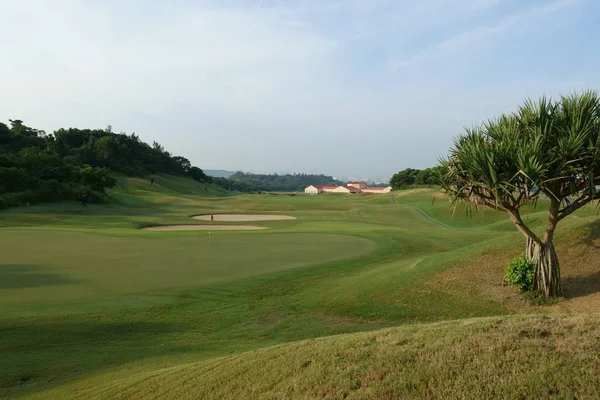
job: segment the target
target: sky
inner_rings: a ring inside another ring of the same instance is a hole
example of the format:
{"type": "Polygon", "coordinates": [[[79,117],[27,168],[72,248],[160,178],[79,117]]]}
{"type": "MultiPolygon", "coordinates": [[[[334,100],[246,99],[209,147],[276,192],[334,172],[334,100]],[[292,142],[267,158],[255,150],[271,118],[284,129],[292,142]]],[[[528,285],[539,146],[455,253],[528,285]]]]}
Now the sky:
{"type": "Polygon", "coordinates": [[[248,1],[234,0],[0,0],[0,121],[20,119],[30,126],[50,132],[62,127],[101,128],[111,125],[114,131],[138,134],[144,141],[161,143],[169,152],[186,157],[201,168],[271,173],[299,172],[361,177],[388,177],[402,169],[431,167],[447,153],[453,139],[467,128],[514,108],[527,98],[600,88],[600,3],[596,0],[329,0],[248,1]]]}

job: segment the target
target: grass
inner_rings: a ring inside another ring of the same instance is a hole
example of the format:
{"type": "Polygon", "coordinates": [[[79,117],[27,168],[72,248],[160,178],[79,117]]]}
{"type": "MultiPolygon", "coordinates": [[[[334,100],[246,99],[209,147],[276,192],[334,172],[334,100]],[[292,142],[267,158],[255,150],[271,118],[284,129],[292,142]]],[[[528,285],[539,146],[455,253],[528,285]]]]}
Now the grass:
{"type": "Polygon", "coordinates": [[[77,394],[83,398],[100,398],[133,399],[140,398],[173,399],[275,398],[288,399],[381,399],[534,398],[600,398],[600,385],[588,384],[597,380],[600,357],[598,349],[600,314],[572,316],[492,318],[455,321],[380,330],[375,332],[335,336],[298,342],[223,358],[210,362],[192,363],[133,376],[83,390],[77,394]]]}
{"type": "MultiPolygon", "coordinates": [[[[155,387],[143,385],[147,377],[156,376],[165,391],[176,396],[180,381],[173,379],[170,390],[163,376],[191,364],[187,377],[208,373],[203,368],[233,357],[277,367],[252,356],[253,351],[309,339],[356,332],[372,332],[401,325],[400,334],[426,335],[430,330],[443,341],[447,331],[464,329],[460,323],[436,325],[439,321],[503,315],[515,312],[502,298],[491,296],[478,284],[461,275],[459,283],[443,277],[452,271],[471,271],[468,267],[483,257],[522,247],[522,239],[509,228],[502,213],[489,212],[475,219],[457,211],[453,216],[446,201],[435,199],[433,190],[405,191],[395,198],[378,195],[225,195],[220,189],[162,175],[151,186],[147,180],[129,179],[110,192],[111,204],[87,206],[71,203],[10,209],[0,213],[0,240],[4,243],[0,275],[0,397],[36,396],[41,398],[102,397],[117,395],[130,386],[139,394],[155,387]],[[149,232],[138,229],[147,225],[206,224],[189,216],[208,213],[269,213],[294,215],[298,220],[260,222],[271,230],[251,232],[220,232],[209,237],[207,232],[149,232]],[[450,227],[442,227],[413,212],[415,206],[450,227]]],[[[561,240],[573,240],[593,218],[589,209],[566,221],[561,240]]],[[[343,393],[332,380],[329,395],[385,396],[381,390],[367,393],[365,379],[351,380],[343,393]]],[[[337,345],[369,333],[325,339],[334,353],[337,345]]],[[[226,370],[218,376],[199,375],[194,381],[223,382],[226,370]]],[[[237,372],[230,385],[249,386],[244,374],[237,372]]],[[[352,358],[338,358],[342,370],[355,364],[352,358]]],[[[539,215],[532,213],[528,218],[539,229],[539,215]]],[[[423,385],[414,390],[393,392],[416,396],[423,385]]],[[[265,388],[257,382],[255,397],[265,388]]],[[[255,354],[280,351],[278,346],[255,354]]],[[[301,349],[305,341],[288,348],[301,349]]],[[[509,287],[501,293],[513,293],[509,287]]]]}

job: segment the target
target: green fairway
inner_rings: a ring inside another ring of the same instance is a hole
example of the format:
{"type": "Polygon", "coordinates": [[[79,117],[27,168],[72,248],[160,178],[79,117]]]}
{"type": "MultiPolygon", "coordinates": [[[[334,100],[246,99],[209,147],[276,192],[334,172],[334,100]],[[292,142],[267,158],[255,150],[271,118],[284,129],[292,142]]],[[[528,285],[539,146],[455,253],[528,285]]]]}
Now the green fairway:
{"type": "MultiPolygon", "coordinates": [[[[213,187],[200,187],[194,182],[161,176],[152,187],[146,180],[130,180],[110,191],[110,204],[88,206],[72,203],[14,208],[0,212],[0,238],[2,245],[0,280],[0,397],[35,395],[41,398],[73,397],[80,389],[124,381],[187,363],[209,363],[222,357],[301,340],[415,323],[506,314],[511,313],[503,301],[468,285],[448,288],[437,281],[440,273],[477,261],[480,257],[522,247],[522,241],[501,213],[490,211],[470,218],[462,208],[453,213],[445,199],[435,198],[435,190],[424,190],[388,195],[307,195],[266,194],[225,196],[213,187]],[[296,220],[260,221],[269,230],[211,233],[200,231],[172,232],[147,232],[139,228],[152,225],[207,224],[190,216],[211,213],[281,214],[293,216],[296,220]]],[[[594,211],[586,209],[565,222],[563,237],[583,235],[594,211]]],[[[98,398],[115,391],[93,391],[98,398]]],[[[534,211],[529,217],[535,227],[536,216],[534,211]]],[[[501,282],[500,274],[489,278],[501,282]]]]}
{"type": "Polygon", "coordinates": [[[6,308],[12,306],[22,311],[31,303],[38,306],[43,300],[45,311],[56,310],[52,303],[66,300],[97,299],[105,300],[115,297],[160,291],[193,288],[228,280],[353,257],[375,249],[375,243],[366,239],[344,235],[299,233],[255,235],[232,235],[207,237],[155,238],[115,237],[73,232],[18,231],[1,230],[0,240],[6,248],[0,268],[0,301],[6,308]]]}

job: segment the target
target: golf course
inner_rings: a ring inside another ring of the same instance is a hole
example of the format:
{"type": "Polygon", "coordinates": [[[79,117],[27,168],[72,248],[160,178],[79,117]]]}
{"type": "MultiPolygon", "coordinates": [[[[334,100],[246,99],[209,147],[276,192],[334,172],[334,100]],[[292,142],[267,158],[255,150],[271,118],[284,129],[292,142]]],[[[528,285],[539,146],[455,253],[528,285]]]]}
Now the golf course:
{"type": "MultiPolygon", "coordinates": [[[[215,398],[441,398],[474,397],[533,398],[543,390],[547,398],[592,398],[600,396],[599,371],[599,236],[595,206],[584,208],[565,219],[556,240],[562,264],[564,299],[538,305],[524,300],[514,287],[503,285],[503,272],[508,261],[523,251],[524,241],[503,213],[489,209],[452,208],[438,189],[416,189],[382,194],[239,194],[179,177],[158,174],[152,180],[120,177],[117,187],[107,190],[109,203],[88,205],[72,202],[16,207],[0,211],[0,336],[0,398],[215,398]],[[261,227],[256,230],[227,230],[245,225],[261,227]],[[143,228],[179,226],[184,229],[147,230],[143,228]]],[[[522,213],[533,229],[543,229],[544,201],[522,213]]]]}

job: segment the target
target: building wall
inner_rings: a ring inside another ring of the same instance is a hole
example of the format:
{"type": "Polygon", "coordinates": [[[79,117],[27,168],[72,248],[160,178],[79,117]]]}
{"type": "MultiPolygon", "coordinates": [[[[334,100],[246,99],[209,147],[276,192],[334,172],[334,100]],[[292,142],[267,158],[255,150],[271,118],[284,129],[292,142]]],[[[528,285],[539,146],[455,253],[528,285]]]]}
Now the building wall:
{"type": "Polygon", "coordinates": [[[350,193],[350,191],[344,187],[342,186],[338,186],[338,187],[332,190],[332,192],[337,193],[350,193]]]}
{"type": "Polygon", "coordinates": [[[357,183],[355,184],[348,184],[349,187],[339,186],[332,188],[319,189],[312,185],[305,188],[304,192],[307,194],[334,193],[358,193],[362,192],[367,193],[389,193],[393,187],[389,186],[380,190],[366,187],[363,183],[357,183]],[[358,186],[362,186],[362,188],[358,188],[358,186]]]}
{"type": "Polygon", "coordinates": [[[304,192],[307,194],[318,194],[323,192],[323,191],[318,189],[311,185],[312,186],[308,186],[310,187],[305,188],[304,192]]]}
{"type": "Polygon", "coordinates": [[[355,182],[351,183],[348,183],[347,186],[350,186],[355,187],[359,189],[365,188],[366,186],[367,185],[363,182],[355,182]]]}
{"type": "Polygon", "coordinates": [[[333,191],[336,193],[358,193],[361,191],[357,188],[352,187],[351,189],[350,189],[343,186],[339,186],[333,191]]]}

